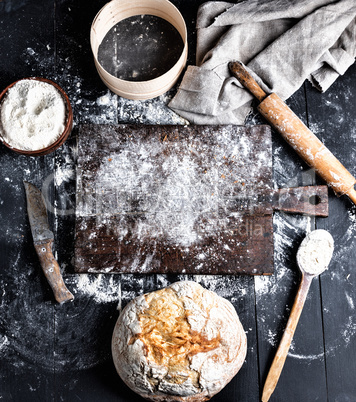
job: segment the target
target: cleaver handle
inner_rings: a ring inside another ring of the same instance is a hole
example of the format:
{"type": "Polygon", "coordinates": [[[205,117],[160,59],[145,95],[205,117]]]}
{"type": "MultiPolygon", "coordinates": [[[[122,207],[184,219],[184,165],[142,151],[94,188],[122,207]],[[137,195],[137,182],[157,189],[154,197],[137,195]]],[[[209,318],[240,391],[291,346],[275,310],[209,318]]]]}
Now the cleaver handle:
{"type": "Polygon", "coordinates": [[[291,213],[298,213],[313,216],[327,217],[329,212],[328,197],[328,188],[325,184],[318,186],[311,186],[288,188],[275,189],[273,192],[272,201],[272,209],[291,213]]]}
{"type": "Polygon", "coordinates": [[[240,62],[232,62],[228,64],[233,75],[261,102],[257,108],[262,115],[282,136],[308,165],[315,169],[315,170],[339,196],[346,194],[356,205],[356,192],[354,188],[356,180],[351,174],[340,162],[294,113],[274,92],[267,96],[259,86],[240,62]]]}
{"type": "Polygon", "coordinates": [[[53,291],[56,301],[61,304],[73,300],[74,298],[73,294],[68,290],[63,280],[60,270],[59,266],[53,255],[52,248],[53,240],[49,240],[46,242],[42,242],[34,245],[39,258],[41,265],[43,271],[53,291]]]}

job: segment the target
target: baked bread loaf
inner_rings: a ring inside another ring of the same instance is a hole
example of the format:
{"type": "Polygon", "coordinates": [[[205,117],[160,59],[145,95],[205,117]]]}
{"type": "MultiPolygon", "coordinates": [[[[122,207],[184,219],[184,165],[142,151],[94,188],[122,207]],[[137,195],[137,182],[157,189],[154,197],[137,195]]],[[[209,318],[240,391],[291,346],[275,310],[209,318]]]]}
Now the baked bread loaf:
{"type": "Polygon", "coordinates": [[[119,317],[113,332],[112,345],[113,360],[118,374],[129,387],[144,398],[155,401],[182,401],[187,402],[206,401],[221,390],[235,375],[243,364],[246,354],[246,335],[235,310],[230,302],[192,281],[180,281],[160,290],[137,297],[125,307],[119,317]]]}

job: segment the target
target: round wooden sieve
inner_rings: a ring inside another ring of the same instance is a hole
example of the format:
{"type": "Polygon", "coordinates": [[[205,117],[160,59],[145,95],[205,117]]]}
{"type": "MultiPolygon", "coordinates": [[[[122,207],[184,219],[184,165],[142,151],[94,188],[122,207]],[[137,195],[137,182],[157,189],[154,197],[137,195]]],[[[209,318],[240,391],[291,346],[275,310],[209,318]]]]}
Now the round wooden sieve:
{"type": "Polygon", "coordinates": [[[130,99],[137,100],[142,100],[154,98],[168,91],[177,81],[186,63],[188,50],[186,25],[182,16],[177,8],[167,0],[112,0],[101,9],[96,16],[92,24],[90,38],[91,46],[94,57],[95,65],[101,79],[109,89],[120,96],[130,99]],[[177,62],[165,73],[156,78],[145,81],[130,81],[117,78],[104,69],[98,61],[98,50],[100,45],[108,31],[119,22],[127,18],[138,15],[152,15],[164,19],[177,29],[182,38],[184,46],[181,54],[177,62]]]}

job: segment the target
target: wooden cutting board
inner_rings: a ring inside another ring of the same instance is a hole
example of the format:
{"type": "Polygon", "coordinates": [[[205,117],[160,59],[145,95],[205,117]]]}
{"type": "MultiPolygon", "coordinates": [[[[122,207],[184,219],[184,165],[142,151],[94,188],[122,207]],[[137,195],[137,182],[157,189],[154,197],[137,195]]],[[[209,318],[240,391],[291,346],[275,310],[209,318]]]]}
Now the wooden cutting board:
{"type": "Polygon", "coordinates": [[[176,126],[86,125],[80,127],[78,152],[75,266],[77,272],[128,273],[261,274],[273,273],[272,186],[272,157],[271,134],[268,126],[241,127],[237,126],[176,126]]]}

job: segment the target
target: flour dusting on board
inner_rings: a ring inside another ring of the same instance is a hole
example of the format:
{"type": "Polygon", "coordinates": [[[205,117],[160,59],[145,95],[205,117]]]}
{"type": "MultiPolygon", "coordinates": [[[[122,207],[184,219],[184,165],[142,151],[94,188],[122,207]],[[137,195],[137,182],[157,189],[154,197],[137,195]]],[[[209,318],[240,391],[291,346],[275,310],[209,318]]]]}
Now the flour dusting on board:
{"type": "Polygon", "coordinates": [[[81,127],[79,135],[76,197],[77,201],[76,220],[76,269],[80,272],[130,272],[141,273],[156,272],[227,273],[248,272],[247,260],[253,251],[253,245],[256,241],[265,258],[258,257],[251,266],[252,273],[269,272],[273,267],[264,261],[272,262],[272,214],[271,203],[272,189],[271,131],[262,126],[249,129],[236,126],[179,126],[97,126],[87,125],[81,127]]]}
{"type": "Polygon", "coordinates": [[[157,137],[146,139],[136,138],[126,142],[122,148],[109,154],[100,161],[100,167],[91,179],[91,188],[80,189],[84,195],[79,201],[77,213],[81,216],[96,216],[99,224],[105,225],[107,217],[114,215],[119,216],[117,233],[119,238],[123,238],[127,235],[128,221],[135,217],[135,233],[138,238],[168,238],[170,243],[187,246],[199,241],[218,228],[223,229],[227,226],[229,214],[239,214],[230,210],[230,200],[239,198],[247,203],[255,200],[260,184],[257,179],[268,162],[263,151],[254,156],[255,164],[246,163],[255,149],[246,136],[239,137],[237,133],[222,127],[215,139],[214,150],[210,149],[208,144],[191,138],[182,143],[166,141],[157,141],[157,137]]]}

